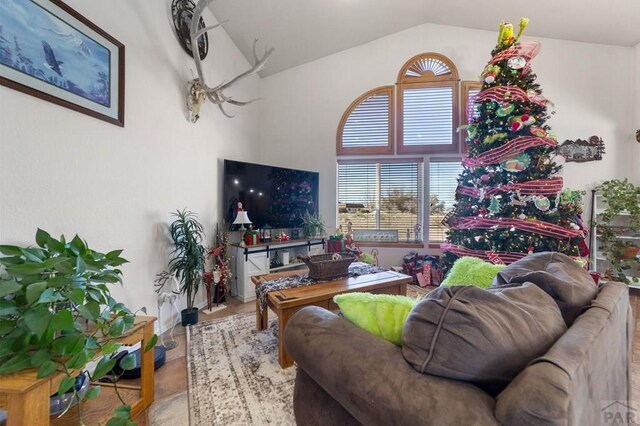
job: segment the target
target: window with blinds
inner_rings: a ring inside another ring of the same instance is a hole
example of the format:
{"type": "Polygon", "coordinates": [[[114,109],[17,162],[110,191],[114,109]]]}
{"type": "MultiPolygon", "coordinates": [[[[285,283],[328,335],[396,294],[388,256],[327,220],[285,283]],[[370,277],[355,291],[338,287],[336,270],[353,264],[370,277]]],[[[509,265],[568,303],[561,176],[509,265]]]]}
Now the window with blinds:
{"type": "Polygon", "coordinates": [[[452,145],[453,115],[453,87],[425,87],[423,88],[408,88],[404,90],[403,109],[402,113],[403,125],[403,146],[442,145],[452,145]]]}
{"type": "Polygon", "coordinates": [[[458,151],[459,142],[455,131],[458,121],[458,81],[457,70],[451,61],[444,56],[434,53],[425,53],[414,57],[405,63],[398,76],[398,104],[397,113],[398,135],[396,144],[398,153],[453,153],[458,151]]]}
{"type": "Polygon", "coordinates": [[[337,155],[352,154],[388,154],[393,153],[393,137],[394,133],[393,116],[393,86],[385,86],[366,93],[353,102],[344,114],[338,128],[337,143],[337,155]]]}
{"type": "Polygon", "coordinates": [[[355,229],[374,229],[397,230],[400,238],[406,235],[408,228],[412,234],[416,223],[422,224],[423,212],[423,165],[422,160],[407,159],[397,162],[386,162],[382,161],[368,162],[339,162],[338,167],[338,222],[345,230],[349,221],[355,229]]]}
{"type": "MultiPolygon", "coordinates": [[[[482,83],[475,81],[463,81],[461,84],[461,88],[462,106],[460,114],[461,118],[461,124],[466,125],[472,122],[479,114],[478,104],[474,102],[474,98],[480,91],[482,87],[482,83]]],[[[467,134],[466,130],[462,130],[460,134],[462,149],[463,152],[468,152],[468,148],[466,142],[467,134]]]]}
{"type": "Polygon", "coordinates": [[[429,165],[429,194],[430,198],[429,209],[429,241],[444,241],[446,236],[445,232],[447,228],[441,223],[448,211],[452,208],[455,201],[455,192],[458,184],[457,180],[462,170],[462,165],[460,161],[438,161],[433,158],[429,165]]]}

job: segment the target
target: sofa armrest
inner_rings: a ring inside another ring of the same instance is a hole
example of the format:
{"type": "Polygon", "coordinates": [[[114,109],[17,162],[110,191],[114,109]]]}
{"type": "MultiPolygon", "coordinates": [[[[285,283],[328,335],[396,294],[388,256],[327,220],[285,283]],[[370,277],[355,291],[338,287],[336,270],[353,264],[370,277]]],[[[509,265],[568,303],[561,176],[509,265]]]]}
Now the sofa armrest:
{"type": "Polygon", "coordinates": [[[461,424],[498,425],[494,416],[495,400],[478,388],[468,383],[422,374],[414,370],[404,359],[400,348],[357,327],[340,317],[322,308],[311,306],[302,309],[291,317],[284,332],[284,341],[287,351],[304,371],[361,423],[369,425],[382,424],[422,425],[429,424],[461,424]]]}

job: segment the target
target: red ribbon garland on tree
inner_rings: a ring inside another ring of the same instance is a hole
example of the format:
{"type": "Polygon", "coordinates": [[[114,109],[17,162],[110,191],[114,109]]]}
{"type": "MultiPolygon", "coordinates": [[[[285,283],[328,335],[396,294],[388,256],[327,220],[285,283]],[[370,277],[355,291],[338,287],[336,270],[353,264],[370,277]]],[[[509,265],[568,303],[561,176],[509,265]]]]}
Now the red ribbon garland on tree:
{"type": "Polygon", "coordinates": [[[473,98],[473,101],[477,103],[488,99],[502,104],[508,102],[518,101],[525,102],[531,102],[543,107],[545,107],[548,101],[544,96],[537,92],[531,96],[521,89],[515,86],[496,86],[482,91],[473,98]]]}
{"type": "Polygon", "coordinates": [[[502,60],[511,58],[512,57],[523,57],[528,62],[534,58],[541,50],[541,44],[538,42],[524,42],[512,46],[496,54],[488,63],[490,65],[494,64],[502,60]]]}
{"type": "Polygon", "coordinates": [[[488,252],[485,250],[475,250],[469,249],[463,246],[456,245],[449,243],[444,243],[439,246],[443,252],[449,252],[454,254],[459,257],[466,256],[470,256],[480,258],[487,261],[492,261],[487,253],[492,253],[498,256],[504,263],[508,264],[524,258],[528,253],[499,251],[493,252],[488,252]]]}
{"type": "Polygon", "coordinates": [[[465,157],[462,161],[464,165],[470,167],[485,166],[501,162],[510,158],[517,154],[521,153],[530,148],[543,145],[547,145],[553,147],[557,146],[557,142],[553,139],[546,137],[520,136],[503,145],[485,152],[477,157],[475,158],[465,157]]]}
{"type": "MultiPolygon", "coordinates": [[[[563,185],[563,177],[555,177],[550,179],[541,179],[518,183],[510,184],[506,184],[490,187],[483,187],[485,196],[491,196],[499,192],[518,191],[525,195],[550,195],[559,193],[562,189],[563,185]]],[[[480,199],[481,189],[476,187],[457,186],[456,193],[480,199]]]]}
{"type": "Polygon", "coordinates": [[[582,229],[567,228],[546,222],[532,219],[502,218],[468,217],[453,217],[450,222],[451,229],[487,229],[514,228],[523,231],[556,238],[572,238],[584,235],[582,229]]]}

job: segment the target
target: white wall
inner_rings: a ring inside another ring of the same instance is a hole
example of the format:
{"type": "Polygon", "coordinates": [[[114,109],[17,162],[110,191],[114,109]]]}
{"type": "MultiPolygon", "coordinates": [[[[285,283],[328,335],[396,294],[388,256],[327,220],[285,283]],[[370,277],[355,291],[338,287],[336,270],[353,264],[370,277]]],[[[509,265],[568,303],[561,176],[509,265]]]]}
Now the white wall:
{"type": "Polygon", "coordinates": [[[634,116],[632,121],[630,141],[631,147],[631,154],[629,155],[630,167],[630,177],[634,182],[635,184],[640,185],[640,143],[635,138],[635,131],[640,129],[640,43],[634,47],[634,58],[635,60],[633,78],[634,78],[634,116]]]}
{"type": "MultiPolygon", "coordinates": [[[[224,118],[215,106],[205,103],[199,122],[193,125],[185,118],[184,95],[185,82],[192,78],[193,61],[181,49],[172,32],[169,0],[157,5],[141,0],[117,0],[106,2],[89,2],[70,0],[68,4],[120,41],[126,46],[126,75],[125,128],[121,128],[16,91],[0,86],[0,242],[7,244],[33,244],[36,228],[41,227],[56,235],[63,233],[70,238],[77,232],[96,250],[125,249],[123,254],[131,263],[124,266],[124,287],[114,287],[114,295],[134,310],[146,305],[152,315],[157,311],[153,283],[155,274],[166,268],[168,245],[165,229],[170,220],[169,212],[186,207],[198,213],[210,237],[221,212],[221,159],[256,160],[253,147],[258,141],[259,103],[238,109],[232,106],[229,110],[238,114],[234,119],[224,118]]],[[[223,30],[210,33],[211,50],[203,65],[212,86],[245,70],[249,65],[223,30]]],[[[259,78],[253,77],[242,82],[231,94],[238,99],[249,99],[259,94],[259,78]]],[[[206,22],[211,23],[214,19],[210,14],[206,22]]]]}
{"type": "MultiPolygon", "coordinates": [[[[265,78],[261,85],[266,108],[261,123],[261,157],[265,163],[316,170],[321,173],[320,193],[321,213],[331,229],[336,220],[336,183],[335,146],[336,130],[341,116],[352,101],[367,90],[384,85],[394,84],[401,66],[414,55],[428,51],[442,53],[454,61],[463,80],[475,80],[483,69],[495,44],[496,33],[462,28],[424,24],[265,78]]],[[[631,166],[628,160],[632,99],[631,92],[633,53],[631,48],[617,47],[547,39],[542,39],[543,51],[534,59],[533,68],[546,96],[556,104],[556,113],[549,122],[560,140],[602,136],[606,145],[606,156],[597,163],[567,164],[564,171],[565,184],[573,189],[587,189],[606,179],[628,175],[631,166]]],[[[387,266],[396,264],[409,249],[381,250],[381,260],[387,266]]]]}

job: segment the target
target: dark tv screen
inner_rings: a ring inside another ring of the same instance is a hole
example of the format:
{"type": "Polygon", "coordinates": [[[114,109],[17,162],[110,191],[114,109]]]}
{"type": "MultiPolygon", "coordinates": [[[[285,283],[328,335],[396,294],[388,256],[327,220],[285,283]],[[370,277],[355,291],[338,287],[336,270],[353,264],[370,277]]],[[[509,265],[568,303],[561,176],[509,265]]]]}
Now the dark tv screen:
{"type": "MultiPolygon", "coordinates": [[[[225,218],[228,223],[232,223],[236,216],[237,203],[241,202],[251,221],[254,229],[261,228],[268,224],[274,228],[290,228],[299,227],[301,223],[300,217],[307,212],[318,214],[318,195],[319,173],[229,160],[224,160],[224,196],[225,218]]],[[[231,229],[237,229],[236,225],[231,229]]]]}

